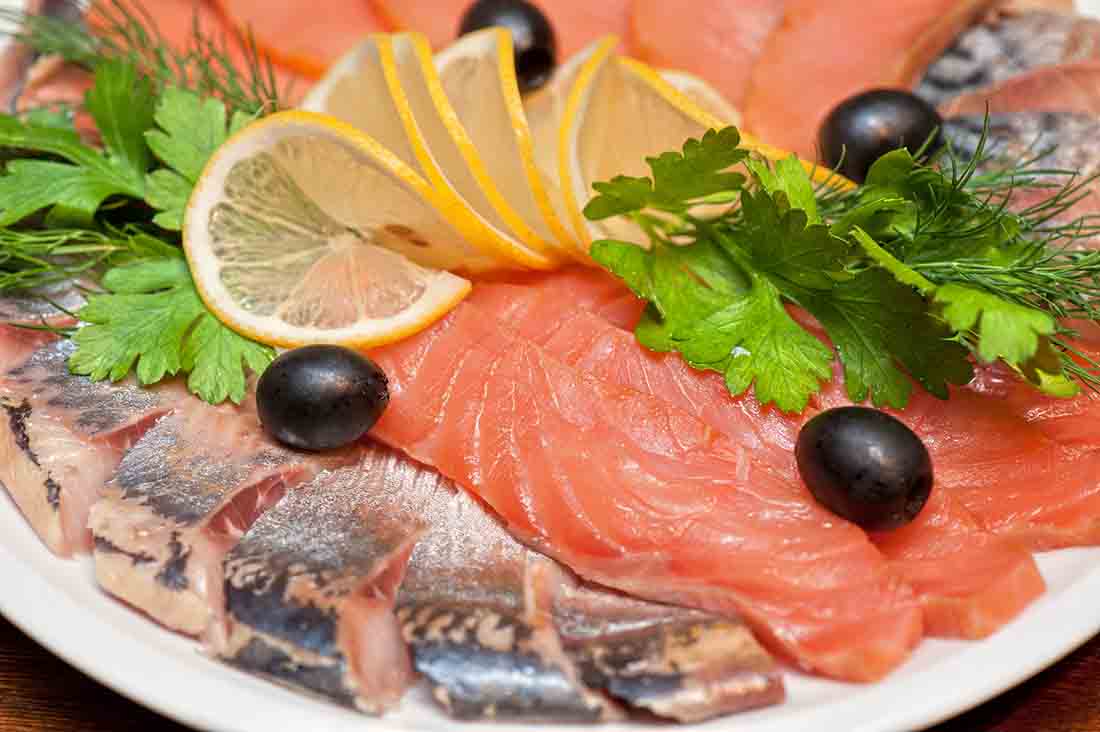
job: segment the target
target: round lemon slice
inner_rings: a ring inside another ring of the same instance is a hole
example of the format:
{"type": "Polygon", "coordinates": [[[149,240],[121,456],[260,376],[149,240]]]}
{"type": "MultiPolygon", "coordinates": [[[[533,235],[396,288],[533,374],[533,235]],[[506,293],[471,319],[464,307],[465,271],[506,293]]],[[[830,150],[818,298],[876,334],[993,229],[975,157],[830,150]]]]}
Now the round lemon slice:
{"type": "Polygon", "coordinates": [[[463,36],[433,58],[427,40],[418,34],[410,36],[438,113],[450,132],[471,171],[495,210],[517,236],[534,249],[560,256],[572,247],[572,234],[553,206],[535,161],[535,148],[516,78],[514,52],[511,34],[503,28],[490,28],[463,36]]]}
{"type": "Polygon", "coordinates": [[[245,128],[228,140],[208,163],[194,189],[184,218],[184,247],[198,291],[209,309],[230,327],[264,343],[291,347],[315,342],[367,346],[391,342],[421,330],[453,308],[470,290],[470,282],[445,270],[461,267],[468,250],[461,234],[440,212],[445,203],[428,183],[375,140],[332,117],[301,111],[276,113],[245,128]]]}

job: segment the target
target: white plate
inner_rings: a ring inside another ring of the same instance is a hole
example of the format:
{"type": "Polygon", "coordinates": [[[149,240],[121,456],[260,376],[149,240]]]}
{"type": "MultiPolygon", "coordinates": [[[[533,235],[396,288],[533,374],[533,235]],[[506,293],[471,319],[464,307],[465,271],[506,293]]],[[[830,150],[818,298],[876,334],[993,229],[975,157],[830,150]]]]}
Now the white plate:
{"type": "MultiPolygon", "coordinates": [[[[439,713],[422,689],[412,692],[397,711],[377,721],[298,695],[236,671],[202,655],[197,644],[166,631],[96,590],[90,560],[59,561],[41,545],[5,493],[0,505],[0,613],[54,653],[91,676],[137,702],[184,723],[211,732],[272,732],[276,730],[305,730],[391,732],[454,730],[456,726],[439,713]]],[[[810,730],[843,730],[847,732],[910,732],[936,723],[976,705],[1050,665],[1100,630],[1100,548],[1067,550],[1038,557],[1049,591],[1020,617],[989,640],[978,642],[925,641],[906,665],[879,684],[850,685],[788,674],[789,699],[784,705],[701,724],[698,729],[744,732],[806,732],[810,730]]],[[[464,724],[460,729],[469,732],[518,732],[531,727],[505,724],[464,724]]],[[[649,724],[613,724],[598,728],[606,732],[654,728],[649,724]]]]}
{"type": "MultiPolygon", "coordinates": [[[[410,693],[398,711],[376,720],[298,695],[236,671],[202,655],[198,645],[165,630],[97,591],[89,560],[60,561],[46,551],[4,492],[0,492],[0,613],[62,659],[134,701],[181,722],[209,732],[275,732],[281,730],[398,732],[454,730],[457,726],[438,712],[422,688],[410,693]]],[[[769,709],[716,720],[690,729],[738,732],[806,732],[810,730],[843,730],[847,732],[912,732],[935,724],[983,702],[1054,663],[1100,631],[1100,548],[1061,551],[1037,557],[1049,591],[1020,617],[989,640],[977,642],[924,641],[908,662],[883,682],[866,686],[843,684],[789,673],[787,703],[769,709]]],[[[526,732],[530,725],[464,724],[458,728],[465,732],[526,732]]],[[[655,729],[652,725],[626,723],[600,726],[602,732],[655,729]]],[[[1079,9],[1100,16],[1100,0],[1078,0],[1079,9]]],[[[0,7],[21,7],[21,0],[0,0],[0,7]]]]}

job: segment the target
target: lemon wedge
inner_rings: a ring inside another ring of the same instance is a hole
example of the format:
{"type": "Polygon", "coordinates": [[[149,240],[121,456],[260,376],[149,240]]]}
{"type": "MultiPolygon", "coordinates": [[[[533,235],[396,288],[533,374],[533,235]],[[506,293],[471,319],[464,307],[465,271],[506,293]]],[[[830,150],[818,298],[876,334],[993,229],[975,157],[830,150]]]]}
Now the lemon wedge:
{"type": "Polygon", "coordinates": [[[725,125],[741,126],[741,115],[717,90],[704,80],[690,73],[678,70],[668,69],[661,69],[658,73],[661,79],[696,104],[704,111],[725,125]]]}
{"type": "Polygon", "coordinates": [[[414,34],[411,38],[437,110],[490,203],[517,236],[534,249],[561,257],[572,245],[572,234],[554,208],[535,161],[535,146],[516,79],[514,52],[511,34],[503,28],[490,28],[464,35],[433,58],[427,40],[414,34]]]}
{"type": "Polygon", "coordinates": [[[555,264],[552,258],[527,246],[507,232],[507,225],[496,213],[480,188],[433,104],[426,80],[417,58],[411,34],[372,34],[337,63],[303,100],[302,109],[330,114],[366,133],[392,152],[404,163],[422,176],[435,188],[443,202],[442,212],[481,256],[471,256],[463,269],[475,273],[506,268],[550,268],[555,264]]]}
{"type": "Polygon", "coordinates": [[[184,247],[198,291],[211,312],[232,328],[263,343],[291,347],[315,342],[368,346],[394,341],[423,329],[449,311],[469,292],[470,282],[445,270],[462,268],[470,252],[461,232],[440,212],[449,204],[419,175],[376,140],[330,116],[300,111],[275,113],[237,133],[222,146],[207,165],[193,191],[184,219],[184,247]]]}

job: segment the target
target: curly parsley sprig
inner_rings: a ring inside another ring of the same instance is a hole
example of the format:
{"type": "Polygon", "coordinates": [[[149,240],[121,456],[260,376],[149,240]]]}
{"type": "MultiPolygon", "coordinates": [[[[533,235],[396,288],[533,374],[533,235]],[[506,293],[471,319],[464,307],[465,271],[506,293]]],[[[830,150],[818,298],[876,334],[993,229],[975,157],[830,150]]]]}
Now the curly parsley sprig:
{"type": "Polygon", "coordinates": [[[76,313],[83,325],[67,334],[77,346],[69,360],[70,371],[98,379],[118,380],[133,372],[140,384],[151,384],[185,373],[189,389],[207,402],[241,401],[245,395],[248,372],[261,373],[274,357],[273,349],[238,335],[207,311],[196,291],[180,246],[182,215],[194,184],[215,148],[254,117],[249,111],[231,109],[224,101],[180,86],[161,87],[130,58],[118,57],[96,61],[93,85],[83,105],[94,121],[103,146],[91,146],[68,125],[0,114],[0,150],[7,160],[0,182],[0,292],[23,290],[79,277],[102,288],[87,294],[87,304],[76,313]]]}
{"type": "Polygon", "coordinates": [[[978,176],[976,160],[935,165],[898,150],[878,160],[861,187],[847,191],[814,186],[796,157],[770,164],[741,150],[738,131],[730,126],[687,142],[680,153],[670,152],[648,160],[652,177],[619,177],[600,184],[584,212],[593,222],[620,215],[635,223],[648,241],[599,240],[590,249],[594,260],[618,276],[649,304],[635,331],[640,343],[654,350],[679,352],[693,367],[721,372],[734,395],[752,388],[757,399],[789,412],[801,411],[829,377],[834,356],[839,358],[851,399],[902,408],[910,398],[913,380],[938,397],[973,378],[972,361],[1003,361],[1042,391],[1061,397],[1077,393],[1080,383],[1100,384],[1100,364],[1092,363],[1068,343],[1073,333],[1058,321],[1066,316],[1100,320],[1094,298],[1100,285],[1100,255],[1071,252],[1065,246],[1096,232],[1092,222],[1057,223],[1083,192],[1082,182],[1069,179],[1041,204],[1014,213],[1006,205],[1015,184],[1046,185],[1047,177],[1022,168],[978,176]],[[792,304],[813,316],[834,348],[828,349],[815,330],[790,313],[792,304]],[[729,169],[743,163],[749,176],[729,169]]]}

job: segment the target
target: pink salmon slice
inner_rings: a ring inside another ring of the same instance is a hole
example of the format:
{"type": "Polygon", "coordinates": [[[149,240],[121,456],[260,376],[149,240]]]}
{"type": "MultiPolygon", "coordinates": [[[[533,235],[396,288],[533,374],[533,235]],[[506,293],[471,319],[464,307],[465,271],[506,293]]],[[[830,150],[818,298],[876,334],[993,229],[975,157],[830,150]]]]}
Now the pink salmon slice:
{"type": "MultiPolygon", "coordinates": [[[[676,355],[650,352],[639,346],[632,335],[584,309],[607,301],[606,285],[595,275],[569,273],[522,285],[480,283],[469,301],[506,318],[510,325],[563,361],[607,380],[656,396],[691,413],[754,452],[754,457],[778,467],[791,481],[800,482],[793,460],[793,447],[804,417],[789,417],[748,397],[731,398],[719,373],[695,371],[676,355]]],[[[913,584],[925,609],[926,633],[954,637],[983,637],[1020,612],[1046,588],[1032,556],[1012,541],[990,535],[953,497],[933,501],[916,525],[904,532],[905,540],[872,537],[896,569],[913,584]],[[960,571],[960,558],[964,555],[970,567],[980,567],[987,571],[960,571]],[[966,615],[968,622],[955,622],[966,615]],[[1013,592],[999,591],[1012,586],[1013,592]]],[[[913,401],[931,409],[943,409],[940,401],[917,397],[913,401]]],[[[832,387],[825,395],[846,404],[841,391],[832,387]]],[[[945,453],[943,441],[936,462],[957,457],[945,453]]]]}
{"type": "Polygon", "coordinates": [[[391,380],[391,403],[373,434],[442,472],[486,502],[520,540],[552,556],[588,580],[644,597],[722,612],[739,611],[765,640],[805,667],[843,679],[878,679],[902,661],[921,635],[920,611],[910,589],[896,577],[862,531],[819,508],[805,489],[695,417],[650,396],[600,379],[565,365],[475,305],[462,304],[437,325],[403,342],[371,351],[391,380]]]}
{"type": "Polygon", "coordinates": [[[204,634],[214,648],[224,641],[222,567],[225,556],[259,515],[279,501],[288,489],[327,468],[352,458],[348,450],[320,456],[286,450],[265,436],[250,400],[240,407],[227,404],[215,407],[191,397],[151,429],[126,454],[92,510],[89,523],[94,536],[96,577],[102,588],[167,627],[189,635],[204,634]]]}

